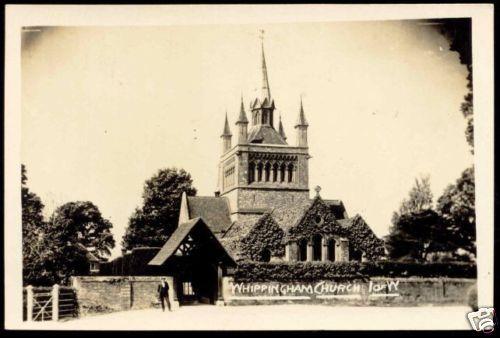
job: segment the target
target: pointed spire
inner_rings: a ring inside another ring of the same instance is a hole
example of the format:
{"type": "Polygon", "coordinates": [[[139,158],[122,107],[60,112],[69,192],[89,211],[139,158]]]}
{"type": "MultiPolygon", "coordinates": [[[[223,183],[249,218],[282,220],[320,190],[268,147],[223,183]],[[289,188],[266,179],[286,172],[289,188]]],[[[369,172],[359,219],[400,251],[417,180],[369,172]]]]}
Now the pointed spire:
{"type": "Polygon", "coordinates": [[[279,125],[278,130],[281,137],[285,140],[287,139],[286,135],[284,131],[283,125],[281,119],[281,113],[279,116],[279,125]]]}
{"type": "Polygon", "coordinates": [[[301,96],[300,105],[300,110],[298,119],[296,124],[295,127],[302,126],[308,126],[308,124],[306,120],[304,111],[303,106],[302,98],[301,96]]]}
{"type": "Polygon", "coordinates": [[[264,49],[264,30],[261,30],[261,39],[262,61],[262,101],[264,102],[266,98],[270,104],[271,102],[271,96],[268,78],[267,69],[265,58],[264,49]]]}
{"type": "Polygon", "coordinates": [[[225,121],[223,132],[221,136],[232,136],[229,126],[227,114],[227,112],[226,110],[225,121]]]}
{"type": "Polygon", "coordinates": [[[241,123],[248,123],[248,120],[245,112],[243,100],[243,98],[241,95],[241,101],[239,117],[236,123],[236,124],[241,123]]]}

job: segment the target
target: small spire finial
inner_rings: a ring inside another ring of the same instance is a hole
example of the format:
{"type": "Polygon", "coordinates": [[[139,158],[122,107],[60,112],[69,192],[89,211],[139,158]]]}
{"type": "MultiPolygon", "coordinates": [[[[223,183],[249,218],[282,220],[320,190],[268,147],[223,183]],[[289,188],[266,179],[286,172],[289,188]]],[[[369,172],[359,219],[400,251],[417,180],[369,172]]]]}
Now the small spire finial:
{"type": "Polygon", "coordinates": [[[281,118],[281,110],[279,113],[279,120],[278,131],[280,135],[283,139],[284,140],[286,141],[287,138],[285,133],[284,130],[284,129],[281,118]]]}
{"type": "Polygon", "coordinates": [[[241,94],[241,99],[240,110],[238,119],[236,123],[248,123],[248,119],[247,119],[245,110],[244,108],[243,97],[241,94]]]}
{"type": "Polygon", "coordinates": [[[228,119],[227,110],[226,108],[225,121],[224,125],[223,134],[220,136],[232,136],[229,126],[228,119]]]}
{"type": "Polygon", "coordinates": [[[318,185],[317,185],[314,190],[315,190],[316,194],[316,197],[320,197],[320,195],[321,187],[318,185]]]}
{"type": "Polygon", "coordinates": [[[295,127],[302,126],[308,126],[307,119],[306,121],[303,105],[302,95],[300,95],[300,107],[299,116],[295,127]]]}

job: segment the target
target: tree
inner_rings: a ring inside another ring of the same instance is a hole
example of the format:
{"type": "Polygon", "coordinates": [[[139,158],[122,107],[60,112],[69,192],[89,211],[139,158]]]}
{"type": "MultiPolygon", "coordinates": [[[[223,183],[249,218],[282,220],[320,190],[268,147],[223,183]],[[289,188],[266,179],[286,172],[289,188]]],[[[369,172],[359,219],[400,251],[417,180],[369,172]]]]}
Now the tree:
{"type": "Polygon", "coordinates": [[[475,210],[475,190],[474,167],[466,169],[456,181],[456,183],[448,186],[442,195],[438,200],[436,209],[440,214],[450,225],[450,236],[458,248],[462,250],[462,256],[459,251],[456,253],[457,257],[470,255],[475,256],[476,252],[476,233],[475,210]]]}
{"type": "Polygon", "coordinates": [[[447,232],[447,225],[438,213],[430,209],[419,211],[401,215],[393,225],[390,230],[390,235],[386,237],[386,243],[390,258],[401,259],[408,259],[413,261],[424,262],[428,259],[431,253],[445,252],[449,251],[450,245],[446,236],[447,232]]]}
{"type": "Polygon", "coordinates": [[[22,219],[23,239],[27,239],[31,236],[43,229],[44,224],[43,211],[44,206],[39,197],[35,194],[31,192],[27,186],[27,179],[26,170],[24,164],[22,164],[21,168],[21,172],[22,178],[21,177],[22,208],[22,219]]]}
{"type": "Polygon", "coordinates": [[[429,175],[415,180],[415,184],[410,191],[408,199],[403,200],[398,211],[393,214],[392,223],[389,234],[385,239],[387,250],[390,257],[394,259],[408,259],[416,261],[424,261],[429,259],[431,253],[446,252],[451,251],[451,244],[448,237],[448,225],[436,211],[432,210],[433,198],[430,186],[430,180],[429,175]]]}
{"type": "Polygon", "coordinates": [[[110,250],[114,247],[115,243],[111,231],[112,225],[110,221],[102,217],[101,213],[96,205],[88,201],[78,201],[76,202],[68,202],[57,208],[52,215],[46,227],[45,236],[50,249],[50,253],[47,257],[46,265],[53,270],[53,280],[66,282],[70,276],[75,275],[88,274],[89,264],[87,255],[90,250],[97,258],[104,260],[111,254],[110,250]]]}
{"type": "Polygon", "coordinates": [[[431,209],[433,201],[433,195],[430,188],[430,176],[427,175],[420,178],[421,179],[415,178],[415,184],[410,191],[408,199],[404,199],[401,203],[400,207],[398,211],[394,213],[393,218],[393,224],[396,223],[398,218],[402,215],[413,213],[417,213],[422,211],[431,209]]]}
{"type": "Polygon", "coordinates": [[[467,126],[465,132],[466,138],[468,143],[473,154],[474,140],[473,101],[473,86],[472,57],[472,41],[471,18],[462,18],[460,19],[445,19],[431,20],[435,23],[438,23],[439,31],[447,38],[450,43],[450,50],[455,51],[459,54],[460,62],[466,66],[468,71],[467,82],[467,87],[468,91],[461,106],[462,113],[467,122],[467,126]]]}
{"type": "Polygon", "coordinates": [[[27,172],[23,163],[21,166],[21,191],[22,213],[22,243],[23,265],[23,284],[39,284],[40,280],[43,284],[47,274],[44,271],[43,263],[45,259],[46,254],[45,250],[46,246],[44,242],[43,233],[45,224],[43,214],[43,210],[44,206],[39,197],[28,189],[27,184],[27,172]]]}
{"type": "Polygon", "coordinates": [[[176,228],[178,221],[182,193],[185,192],[189,196],[194,196],[197,191],[192,185],[192,176],[183,169],[171,168],[166,169],[161,169],[151,178],[145,182],[143,194],[143,206],[136,209],[130,218],[128,227],[122,241],[122,246],[125,250],[129,250],[135,247],[146,246],[162,246],[167,240],[176,228]]]}

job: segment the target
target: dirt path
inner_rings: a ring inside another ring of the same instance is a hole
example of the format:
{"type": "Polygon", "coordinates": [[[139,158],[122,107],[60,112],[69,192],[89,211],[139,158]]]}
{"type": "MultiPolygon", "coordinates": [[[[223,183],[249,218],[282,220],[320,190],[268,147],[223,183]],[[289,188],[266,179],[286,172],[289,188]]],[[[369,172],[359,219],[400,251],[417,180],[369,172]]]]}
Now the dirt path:
{"type": "Polygon", "coordinates": [[[183,307],[173,312],[163,312],[157,309],[136,310],[91,316],[79,319],[60,322],[25,323],[23,328],[28,329],[99,330],[103,329],[114,330],[270,330],[274,329],[295,330],[338,330],[361,329],[460,329],[470,330],[465,314],[471,310],[467,307],[459,306],[435,307],[338,307],[315,305],[279,305],[257,306],[222,307],[204,305],[183,307]]]}

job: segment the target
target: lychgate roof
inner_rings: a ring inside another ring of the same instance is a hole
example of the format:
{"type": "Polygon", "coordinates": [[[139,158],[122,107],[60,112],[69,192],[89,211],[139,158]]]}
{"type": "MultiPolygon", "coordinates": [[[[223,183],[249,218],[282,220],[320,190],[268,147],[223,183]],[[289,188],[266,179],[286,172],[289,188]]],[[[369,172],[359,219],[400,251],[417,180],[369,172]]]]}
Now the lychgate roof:
{"type": "Polygon", "coordinates": [[[163,265],[177,250],[184,240],[195,227],[200,226],[205,227],[208,237],[213,238],[214,244],[219,247],[230,261],[234,262],[233,258],[231,257],[217,238],[211,231],[207,224],[203,220],[202,218],[195,218],[179,225],[177,228],[164,245],[156,255],[148,264],[158,266],[163,265]]]}

